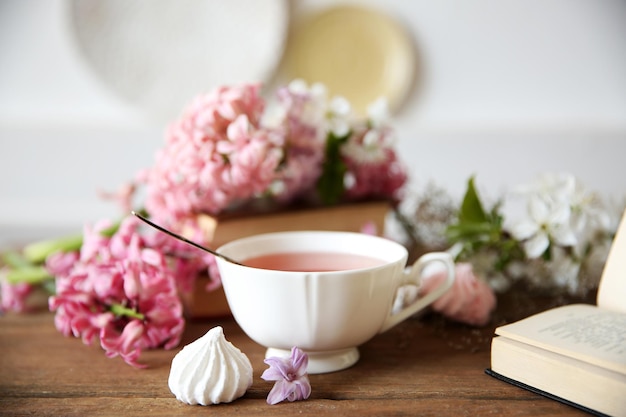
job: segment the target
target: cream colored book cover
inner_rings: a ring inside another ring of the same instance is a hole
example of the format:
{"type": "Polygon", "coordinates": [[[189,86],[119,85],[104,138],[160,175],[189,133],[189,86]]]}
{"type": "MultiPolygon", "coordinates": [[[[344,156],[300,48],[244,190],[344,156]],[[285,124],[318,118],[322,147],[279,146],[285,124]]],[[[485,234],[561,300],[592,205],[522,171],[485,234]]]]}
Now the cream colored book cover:
{"type": "Polygon", "coordinates": [[[604,308],[619,311],[626,313],[626,210],[622,217],[621,222],[613,242],[604,268],[599,287],[597,301],[598,306],[604,308]]]}

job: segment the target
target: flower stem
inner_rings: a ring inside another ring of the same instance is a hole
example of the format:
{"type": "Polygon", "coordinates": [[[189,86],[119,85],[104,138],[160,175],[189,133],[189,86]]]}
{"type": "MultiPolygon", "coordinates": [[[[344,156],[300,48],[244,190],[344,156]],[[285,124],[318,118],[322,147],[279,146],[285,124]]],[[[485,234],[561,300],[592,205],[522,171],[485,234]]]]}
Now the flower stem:
{"type": "Polygon", "coordinates": [[[82,235],[73,235],[55,239],[36,242],[28,245],[24,247],[23,252],[24,255],[27,260],[33,263],[39,263],[44,262],[49,255],[57,251],[70,252],[79,250],[82,244],[83,239],[82,235]]]}
{"type": "Polygon", "coordinates": [[[53,278],[43,266],[22,266],[18,268],[8,270],[6,277],[7,282],[11,284],[26,283],[33,285],[41,284],[53,278]]]}
{"type": "MultiPolygon", "coordinates": [[[[41,241],[30,244],[24,247],[23,254],[26,260],[34,264],[38,264],[44,262],[48,256],[55,252],[71,252],[80,250],[83,243],[83,234],[78,235],[72,235],[54,239],[41,241]]],[[[103,236],[110,237],[118,230],[120,223],[118,222],[101,232],[103,236]]]]}
{"type": "Polygon", "coordinates": [[[8,283],[13,285],[21,283],[26,283],[30,285],[50,284],[53,280],[53,276],[49,274],[45,267],[41,265],[33,265],[18,252],[12,251],[8,251],[0,254],[0,260],[7,266],[5,278],[8,283]]]}
{"type": "Polygon", "coordinates": [[[110,308],[111,312],[118,316],[123,316],[140,320],[144,320],[145,315],[136,311],[135,309],[126,307],[120,304],[113,304],[110,308]]]}
{"type": "Polygon", "coordinates": [[[7,251],[0,254],[0,259],[2,263],[12,268],[19,268],[23,267],[32,266],[32,264],[23,257],[19,252],[15,251],[7,251]]]}

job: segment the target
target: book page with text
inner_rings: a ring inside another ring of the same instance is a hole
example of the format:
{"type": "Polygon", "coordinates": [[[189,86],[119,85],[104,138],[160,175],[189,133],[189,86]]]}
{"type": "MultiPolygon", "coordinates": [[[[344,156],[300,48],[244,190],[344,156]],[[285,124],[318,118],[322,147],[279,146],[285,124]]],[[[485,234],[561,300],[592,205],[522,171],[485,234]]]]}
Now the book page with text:
{"type": "Polygon", "coordinates": [[[599,287],[597,299],[597,304],[601,307],[626,313],[626,211],[625,211],[613,242],[605,265],[603,271],[599,287]]]}
{"type": "Polygon", "coordinates": [[[545,311],[514,323],[496,328],[496,334],[553,352],[573,357],[622,374],[626,379],[626,314],[583,304],[574,304],[545,311]]]}

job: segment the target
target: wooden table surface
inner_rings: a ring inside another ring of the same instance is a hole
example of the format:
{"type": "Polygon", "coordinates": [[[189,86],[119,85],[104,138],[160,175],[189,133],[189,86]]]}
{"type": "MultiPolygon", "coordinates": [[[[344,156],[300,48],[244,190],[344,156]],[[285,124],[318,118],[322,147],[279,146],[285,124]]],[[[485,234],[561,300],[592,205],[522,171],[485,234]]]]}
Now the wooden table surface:
{"type": "Polygon", "coordinates": [[[267,366],[263,362],[264,348],[251,341],[231,318],[189,321],[181,346],[171,351],[155,350],[142,353],[142,361],[150,366],[146,369],[134,369],[119,358],[108,359],[99,346],[87,347],[78,339],[65,337],[55,329],[52,313],[45,313],[0,316],[0,416],[132,416],[267,415],[277,416],[290,415],[362,415],[511,416],[560,416],[585,415],[580,411],[499,381],[483,373],[490,363],[490,341],[495,325],[477,329],[446,321],[435,315],[410,319],[385,333],[377,336],[360,348],[361,360],[352,368],[334,373],[310,376],[312,393],[309,400],[270,406],[265,401],[272,384],[261,379],[260,375],[267,366]],[[194,340],[216,325],[222,325],[227,339],[249,356],[254,369],[254,382],[245,396],[231,403],[204,407],[187,405],[176,400],[167,385],[171,360],[182,346],[194,340]]]}

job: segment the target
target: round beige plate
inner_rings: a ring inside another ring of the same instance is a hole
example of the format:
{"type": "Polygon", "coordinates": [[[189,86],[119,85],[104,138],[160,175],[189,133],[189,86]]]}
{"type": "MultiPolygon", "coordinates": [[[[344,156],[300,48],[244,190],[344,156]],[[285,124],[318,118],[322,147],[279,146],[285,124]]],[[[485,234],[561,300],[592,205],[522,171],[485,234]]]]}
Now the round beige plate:
{"type": "Polygon", "coordinates": [[[328,9],[308,18],[295,26],[293,36],[289,43],[285,59],[286,70],[290,78],[301,78],[310,83],[320,82],[326,85],[331,95],[342,95],[348,99],[357,113],[364,114],[368,105],[380,97],[385,95],[392,111],[398,110],[412,87],[416,65],[414,48],[409,35],[399,23],[383,13],[356,6],[340,6],[328,9]]]}

